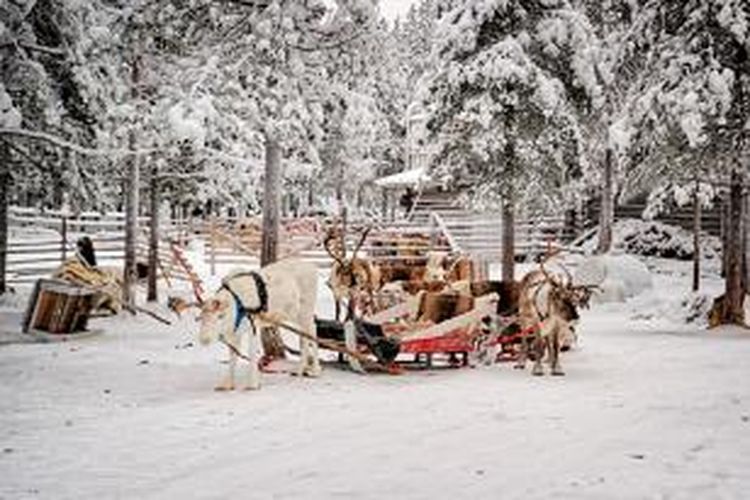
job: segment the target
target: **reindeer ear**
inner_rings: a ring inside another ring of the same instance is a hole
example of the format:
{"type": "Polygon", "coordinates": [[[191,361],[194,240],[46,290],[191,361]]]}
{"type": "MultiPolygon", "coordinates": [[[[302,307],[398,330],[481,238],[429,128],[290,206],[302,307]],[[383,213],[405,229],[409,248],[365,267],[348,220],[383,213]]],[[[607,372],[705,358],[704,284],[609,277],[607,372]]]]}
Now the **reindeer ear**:
{"type": "Polygon", "coordinates": [[[219,311],[224,307],[221,301],[217,299],[212,299],[205,302],[202,309],[203,313],[215,313],[219,311]]]}

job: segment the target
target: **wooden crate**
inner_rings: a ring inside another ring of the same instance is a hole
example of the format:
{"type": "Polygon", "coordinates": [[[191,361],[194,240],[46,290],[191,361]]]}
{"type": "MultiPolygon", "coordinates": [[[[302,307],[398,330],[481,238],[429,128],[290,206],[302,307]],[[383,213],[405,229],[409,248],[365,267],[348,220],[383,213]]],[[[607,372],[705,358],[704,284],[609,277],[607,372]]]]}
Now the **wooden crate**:
{"type": "Polygon", "coordinates": [[[24,321],[23,332],[39,331],[54,334],[67,334],[85,331],[94,300],[95,292],[88,288],[75,285],[61,280],[41,279],[37,281],[31,296],[24,321]]]}

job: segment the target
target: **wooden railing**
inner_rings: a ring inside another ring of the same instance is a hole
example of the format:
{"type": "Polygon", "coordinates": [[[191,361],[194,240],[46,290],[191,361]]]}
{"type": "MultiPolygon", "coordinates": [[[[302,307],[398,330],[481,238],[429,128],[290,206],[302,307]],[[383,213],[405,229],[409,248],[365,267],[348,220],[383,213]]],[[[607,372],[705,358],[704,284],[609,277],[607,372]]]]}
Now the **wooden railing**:
{"type": "MultiPolygon", "coordinates": [[[[72,214],[56,210],[42,211],[35,209],[10,206],[8,220],[11,232],[7,252],[6,281],[11,284],[20,284],[32,282],[41,277],[49,276],[68,258],[75,253],[77,239],[85,235],[91,238],[95,248],[98,264],[105,266],[123,266],[125,242],[124,234],[125,220],[124,215],[119,213],[101,214],[96,213],[72,214]]],[[[183,269],[173,261],[168,239],[174,234],[175,228],[170,224],[161,233],[158,267],[162,276],[168,279],[185,280],[186,275],[183,269]]],[[[136,244],[137,259],[145,263],[148,255],[148,245],[146,229],[149,217],[139,217],[140,230],[136,244]]]]}
{"type": "MultiPolygon", "coordinates": [[[[94,243],[98,260],[102,265],[121,266],[124,258],[124,213],[101,214],[95,213],[78,214],[11,207],[8,219],[13,233],[8,250],[7,281],[11,283],[28,282],[50,274],[75,251],[75,242],[82,235],[88,235],[94,243]],[[22,235],[26,227],[29,234],[22,235]]],[[[424,260],[429,251],[463,252],[487,260],[499,259],[501,252],[502,219],[499,214],[478,214],[456,211],[449,214],[433,212],[427,221],[394,221],[383,223],[361,220],[348,221],[347,249],[354,250],[360,229],[369,225],[373,227],[361,249],[361,255],[367,255],[377,261],[424,260]]],[[[186,280],[189,273],[174,257],[171,244],[175,242],[182,244],[191,239],[201,239],[205,244],[205,262],[215,275],[218,267],[255,267],[259,265],[261,241],[261,227],[259,218],[221,218],[187,222],[163,221],[160,233],[160,272],[168,278],[186,280]]],[[[333,262],[322,246],[326,225],[334,221],[319,218],[285,219],[281,225],[280,256],[296,255],[321,267],[328,267],[333,262]]],[[[550,242],[559,245],[574,238],[562,217],[542,217],[517,223],[516,231],[516,251],[520,256],[542,253],[550,242]]],[[[137,250],[138,260],[146,262],[148,253],[147,238],[148,217],[140,217],[137,250]]]]}

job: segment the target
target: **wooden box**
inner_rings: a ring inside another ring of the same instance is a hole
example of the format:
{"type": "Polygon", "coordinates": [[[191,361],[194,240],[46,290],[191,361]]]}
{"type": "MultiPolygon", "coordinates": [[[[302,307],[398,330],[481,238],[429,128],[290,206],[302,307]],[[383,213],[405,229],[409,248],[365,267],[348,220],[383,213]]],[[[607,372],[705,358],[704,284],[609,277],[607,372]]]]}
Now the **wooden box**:
{"type": "Polygon", "coordinates": [[[23,330],[26,334],[31,331],[40,331],[53,334],[66,334],[85,331],[92,308],[95,292],[88,288],[75,285],[64,281],[51,279],[39,279],[36,284],[30,298],[23,325],[23,330]]]}

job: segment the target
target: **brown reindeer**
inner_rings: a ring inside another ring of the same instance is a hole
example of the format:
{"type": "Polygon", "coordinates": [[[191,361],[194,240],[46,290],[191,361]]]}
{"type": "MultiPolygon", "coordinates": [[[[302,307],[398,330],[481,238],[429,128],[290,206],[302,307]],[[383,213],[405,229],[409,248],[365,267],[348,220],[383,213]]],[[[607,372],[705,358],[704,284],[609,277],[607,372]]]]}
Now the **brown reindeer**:
{"type": "Polygon", "coordinates": [[[364,300],[364,309],[372,309],[374,302],[374,295],[379,289],[381,285],[381,279],[378,267],[367,260],[357,256],[372,227],[367,227],[362,233],[353,251],[351,258],[347,258],[345,243],[345,236],[342,231],[330,228],[324,240],[324,247],[334,262],[327,285],[331,288],[336,304],[336,320],[340,317],[340,305],[345,298],[349,301],[349,312],[352,313],[355,307],[364,300]]]}
{"type": "Polygon", "coordinates": [[[574,337],[574,326],[579,318],[578,308],[587,307],[594,287],[582,285],[573,285],[572,277],[565,267],[561,265],[566,277],[549,273],[545,267],[545,262],[550,256],[540,263],[540,269],[529,273],[521,280],[519,294],[519,321],[521,330],[529,333],[525,336],[517,367],[523,369],[530,350],[533,349],[534,359],[534,366],[532,371],[533,375],[543,375],[542,359],[546,352],[551,368],[551,375],[564,375],[559,358],[559,354],[564,341],[574,337]]]}

